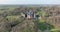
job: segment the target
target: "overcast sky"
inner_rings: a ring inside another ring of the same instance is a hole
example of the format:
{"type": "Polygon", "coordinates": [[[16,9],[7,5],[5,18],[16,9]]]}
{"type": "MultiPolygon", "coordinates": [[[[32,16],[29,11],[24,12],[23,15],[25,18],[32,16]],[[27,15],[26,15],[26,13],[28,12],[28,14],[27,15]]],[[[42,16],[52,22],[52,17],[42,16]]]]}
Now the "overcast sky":
{"type": "Polygon", "coordinates": [[[0,4],[60,4],[60,0],[0,0],[0,4]]]}

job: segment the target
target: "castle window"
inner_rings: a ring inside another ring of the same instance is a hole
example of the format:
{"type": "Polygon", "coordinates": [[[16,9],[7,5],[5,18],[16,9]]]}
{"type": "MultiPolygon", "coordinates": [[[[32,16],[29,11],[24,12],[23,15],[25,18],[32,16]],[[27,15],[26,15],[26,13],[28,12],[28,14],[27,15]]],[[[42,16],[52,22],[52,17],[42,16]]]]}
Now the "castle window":
{"type": "Polygon", "coordinates": [[[25,17],[27,17],[27,14],[25,14],[25,17]]]}

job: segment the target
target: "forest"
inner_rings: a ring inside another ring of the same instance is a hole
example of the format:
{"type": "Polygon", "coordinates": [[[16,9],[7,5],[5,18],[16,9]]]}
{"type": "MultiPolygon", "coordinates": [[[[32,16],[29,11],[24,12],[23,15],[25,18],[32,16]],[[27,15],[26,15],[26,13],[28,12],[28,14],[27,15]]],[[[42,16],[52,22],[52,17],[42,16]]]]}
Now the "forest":
{"type": "Polygon", "coordinates": [[[49,6],[48,4],[48,6],[40,5],[42,6],[38,5],[2,5],[4,6],[0,6],[0,32],[60,32],[60,6],[58,5],[53,5],[49,6]]]}

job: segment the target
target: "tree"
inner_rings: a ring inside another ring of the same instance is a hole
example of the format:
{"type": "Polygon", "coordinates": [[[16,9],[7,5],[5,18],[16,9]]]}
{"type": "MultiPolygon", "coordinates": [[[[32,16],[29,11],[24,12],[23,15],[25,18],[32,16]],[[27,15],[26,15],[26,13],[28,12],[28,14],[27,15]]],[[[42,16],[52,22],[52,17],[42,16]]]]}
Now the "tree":
{"type": "MultiPolygon", "coordinates": [[[[55,27],[52,26],[54,25],[51,25],[47,23],[46,24],[46,19],[43,18],[42,20],[42,18],[37,20],[38,24],[37,22],[38,26],[38,28],[43,32],[43,31],[48,29],[49,30],[55,27]]],[[[47,16],[47,13],[46,12],[41,10],[42,11],[37,11],[37,15],[41,15],[43,17],[47,16]]]]}
{"type": "Polygon", "coordinates": [[[47,13],[45,11],[41,10],[37,11],[36,10],[36,15],[48,16],[47,15],[47,13]]]}

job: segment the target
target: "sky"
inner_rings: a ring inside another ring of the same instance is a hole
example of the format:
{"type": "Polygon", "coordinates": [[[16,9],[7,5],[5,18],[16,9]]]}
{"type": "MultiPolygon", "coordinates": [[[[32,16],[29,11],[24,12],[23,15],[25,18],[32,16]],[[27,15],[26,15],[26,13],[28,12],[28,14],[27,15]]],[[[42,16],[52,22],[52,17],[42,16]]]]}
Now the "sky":
{"type": "Polygon", "coordinates": [[[60,0],[0,0],[0,4],[60,4],[60,0]]]}

